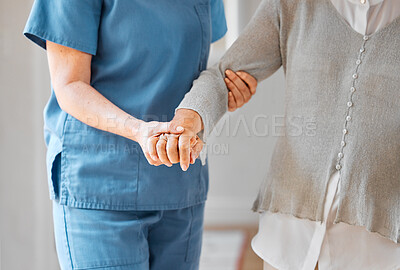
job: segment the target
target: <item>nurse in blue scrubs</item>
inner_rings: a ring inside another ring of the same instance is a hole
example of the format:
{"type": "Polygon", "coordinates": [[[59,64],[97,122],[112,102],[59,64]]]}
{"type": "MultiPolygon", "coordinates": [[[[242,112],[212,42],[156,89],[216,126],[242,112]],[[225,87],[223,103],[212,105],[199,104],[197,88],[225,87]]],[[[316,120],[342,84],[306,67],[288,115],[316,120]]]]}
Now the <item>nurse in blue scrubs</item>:
{"type": "Polygon", "coordinates": [[[180,167],[172,161],[165,166],[161,166],[157,156],[150,156],[148,146],[151,139],[162,133],[176,133],[167,135],[177,138],[183,130],[176,128],[171,130],[166,123],[174,117],[174,110],[191,87],[192,83],[206,67],[211,42],[220,39],[226,32],[226,26],[222,0],[36,0],[24,31],[25,36],[47,50],[52,85],[51,95],[44,112],[45,124],[44,129],[47,152],[47,166],[50,196],[53,201],[53,213],[57,252],[62,269],[128,269],[137,270],[146,269],[163,270],[198,269],[202,234],[204,205],[208,189],[208,168],[196,159],[201,148],[201,141],[194,141],[192,145],[192,165],[180,167]]]}

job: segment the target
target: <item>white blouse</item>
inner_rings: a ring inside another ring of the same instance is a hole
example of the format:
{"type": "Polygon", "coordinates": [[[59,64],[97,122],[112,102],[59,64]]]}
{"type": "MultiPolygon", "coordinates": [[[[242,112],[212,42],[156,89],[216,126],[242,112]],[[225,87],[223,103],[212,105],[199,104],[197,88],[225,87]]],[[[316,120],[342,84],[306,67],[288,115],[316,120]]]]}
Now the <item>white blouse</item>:
{"type": "MultiPolygon", "coordinates": [[[[301,219],[285,214],[265,212],[260,215],[259,231],[252,241],[252,247],[256,254],[264,260],[264,269],[295,270],[299,269],[306,270],[313,270],[318,262],[319,270],[348,270],[352,269],[375,270],[400,270],[400,245],[393,242],[375,233],[368,232],[364,227],[354,226],[344,223],[332,224],[337,211],[340,189],[340,180],[339,173],[335,172],[329,180],[324,209],[324,223],[317,222],[305,219],[301,219]]],[[[400,15],[400,0],[331,0],[332,3],[353,29],[363,35],[370,35],[387,25],[400,15]]]]}
{"type": "Polygon", "coordinates": [[[383,27],[387,25],[400,15],[400,0],[331,0],[332,3],[353,29],[363,35],[367,34],[368,35],[372,34],[383,27]]]}

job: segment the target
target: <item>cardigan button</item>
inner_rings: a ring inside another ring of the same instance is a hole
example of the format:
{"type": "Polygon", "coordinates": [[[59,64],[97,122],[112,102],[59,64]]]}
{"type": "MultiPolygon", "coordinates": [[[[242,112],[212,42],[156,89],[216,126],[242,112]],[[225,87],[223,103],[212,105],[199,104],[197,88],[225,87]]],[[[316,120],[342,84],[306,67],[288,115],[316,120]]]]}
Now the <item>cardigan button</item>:
{"type": "Polygon", "coordinates": [[[348,130],[347,129],[343,129],[343,134],[347,134],[348,132],[348,130]]]}
{"type": "Polygon", "coordinates": [[[347,105],[348,107],[352,107],[353,105],[353,103],[352,102],[348,102],[347,105]]]}
{"type": "Polygon", "coordinates": [[[361,48],[360,51],[361,53],[365,52],[365,48],[361,48]]]}
{"type": "Polygon", "coordinates": [[[356,90],[355,87],[351,87],[350,90],[353,94],[356,90]]]}
{"type": "Polygon", "coordinates": [[[341,145],[343,148],[346,144],[346,142],[345,141],[341,141],[341,145]]]}
{"type": "Polygon", "coordinates": [[[369,39],[369,36],[366,35],[362,38],[366,41],[369,39]]]}
{"type": "Polygon", "coordinates": [[[359,58],[356,62],[357,65],[360,65],[361,64],[361,60],[359,58]]]}
{"type": "Polygon", "coordinates": [[[341,152],[339,153],[338,154],[338,158],[342,159],[341,158],[343,157],[343,153],[341,152]]]}
{"type": "Polygon", "coordinates": [[[358,74],[356,73],[354,74],[353,75],[353,79],[357,79],[358,78],[358,74]]]}
{"type": "Polygon", "coordinates": [[[340,164],[337,164],[336,166],[336,170],[340,170],[342,168],[340,164]]]}
{"type": "Polygon", "coordinates": [[[351,116],[347,116],[346,119],[346,121],[351,121],[352,117],[351,119],[351,116]]]}

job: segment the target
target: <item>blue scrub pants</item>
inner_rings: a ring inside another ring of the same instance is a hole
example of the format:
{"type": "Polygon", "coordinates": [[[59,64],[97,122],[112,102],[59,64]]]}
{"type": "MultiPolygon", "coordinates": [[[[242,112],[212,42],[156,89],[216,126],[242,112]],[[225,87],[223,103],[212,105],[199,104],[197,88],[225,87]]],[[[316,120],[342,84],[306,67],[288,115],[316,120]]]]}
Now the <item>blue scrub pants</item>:
{"type": "Polygon", "coordinates": [[[140,270],[194,270],[198,269],[202,240],[204,203],[187,208],[177,210],[155,211],[115,211],[74,208],[59,204],[57,201],[53,201],[53,213],[57,253],[62,270],[85,269],[140,270]]]}

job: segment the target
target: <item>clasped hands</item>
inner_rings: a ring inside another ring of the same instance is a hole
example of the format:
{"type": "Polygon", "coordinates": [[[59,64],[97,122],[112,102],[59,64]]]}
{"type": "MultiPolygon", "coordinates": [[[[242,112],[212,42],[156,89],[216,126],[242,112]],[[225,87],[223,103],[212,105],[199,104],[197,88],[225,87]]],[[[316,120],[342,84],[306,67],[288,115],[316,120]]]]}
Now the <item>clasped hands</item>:
{"type": "MultiPolygon", "coordinates": [[[[178,109],[172,122],[142,122],[142,128],[139,128],[139,135],[138,141],[141,146],[147,160],[151,165],[158,166],[163,164],[170,167],[174,164],[180,163],[182,170],[186,171],[190,164],[194,164],[196,160],[199,156],[204,144],[197,134],[203,129],[202,117],[194,111],[189,109],[178,109]]],[[[228,91],[228,110],[232,112],[241,107],[250,100],[256,91],[257,85],[257,80],[246,72],[234,72],[227,69],[225,81],[228,91]]]]}

